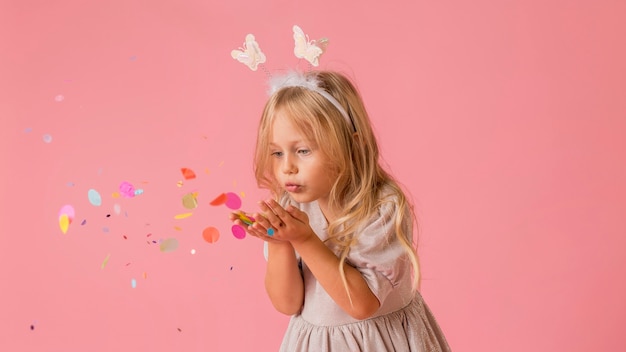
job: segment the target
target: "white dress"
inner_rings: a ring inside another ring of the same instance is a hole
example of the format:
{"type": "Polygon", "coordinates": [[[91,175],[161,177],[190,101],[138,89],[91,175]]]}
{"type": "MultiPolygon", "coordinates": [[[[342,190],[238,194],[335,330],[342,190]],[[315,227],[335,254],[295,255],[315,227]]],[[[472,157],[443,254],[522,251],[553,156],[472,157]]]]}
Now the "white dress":
{"type": "MultiPolygon", "coordinates": [[[[377,352],[396,351],[403,352],[418,351],[422,352],[451,351],[443,334],[434,317],[419,293],[412,290],[411,273],[411,263],[404,249],[395,237],[392,220],[397,207],[391,205],[381,207],[379,214],[360,234],[358,243],[350,249],[347,262],[361,272],[371,290],[381,303],[379,310],[370,318],[363,320],[356,320],[343,311],[326,292],[302,261],[302,270],[305,288],[304,304],[300,313],[292,316],[280,348],[282,352],[312,351],[319,352],[377,352]]],[[[328,238],[326,221],[317,202],[300,204],[290,201],[290,203],[308,214],[311,226],[320,239],[324,240],[328,238]]],[[[411,233],[411,224],[407,224],[407,233],[411,233]]]]}

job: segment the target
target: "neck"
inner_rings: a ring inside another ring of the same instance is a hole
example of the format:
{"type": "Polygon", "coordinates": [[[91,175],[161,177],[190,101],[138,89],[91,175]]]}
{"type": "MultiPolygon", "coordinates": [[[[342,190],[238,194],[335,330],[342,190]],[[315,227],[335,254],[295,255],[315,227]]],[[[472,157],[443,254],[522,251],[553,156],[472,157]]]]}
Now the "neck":
{"type": "Polygon", "coordinates": [[[317,201],[321,211],[325,218],[327,222],[327,223],[331,223],[333,221],[337,218],[337,211],[333,209],[330,209],[329,203],[327,199],[318,199],[317,201]]]}

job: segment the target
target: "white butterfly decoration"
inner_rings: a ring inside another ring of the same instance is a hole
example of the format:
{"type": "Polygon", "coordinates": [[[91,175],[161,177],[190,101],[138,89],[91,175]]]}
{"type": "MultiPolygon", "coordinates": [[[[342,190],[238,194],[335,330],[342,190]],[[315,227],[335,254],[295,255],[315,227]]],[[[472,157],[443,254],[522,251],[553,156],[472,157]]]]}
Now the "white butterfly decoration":
{"type": "Polygon", "coordinates": [[[328,39],[324,38],[317,40],[309,40],[308,36],[305,35],[302,29],[299,26],[295,25],[293,26],[294,38],[295,44],[294,53],[297,58],[304,58],[314,66],[318,67],[319,63],[319,58],[325,51],[328,43],[328,39]]]}
{"type": "Polygon", "coordinates": [[[231,56],[235,59],[249,67],[251,70],[256,71],[259,64],[265,63],[267,57],[264,55],[255,39],[254,35],[248,34],[245,39],[245,43],[243,44],[243,48],[240,47],[241,51],[236,49],[231,51],[231,56]]]}

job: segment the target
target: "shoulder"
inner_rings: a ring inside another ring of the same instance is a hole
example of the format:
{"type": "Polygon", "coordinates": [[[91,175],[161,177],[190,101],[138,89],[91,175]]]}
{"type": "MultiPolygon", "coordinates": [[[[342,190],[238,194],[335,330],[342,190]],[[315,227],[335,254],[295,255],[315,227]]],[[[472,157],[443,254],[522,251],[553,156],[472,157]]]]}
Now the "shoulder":
{"type": "Polygon", "coordinates": [[[377,211],[373,217],[384,217],[386,218],[398,216],[404,217],[409,215],[410,206],[402,190],[389,184],[385,184],[380,188],[377,204],[377,211]]]}

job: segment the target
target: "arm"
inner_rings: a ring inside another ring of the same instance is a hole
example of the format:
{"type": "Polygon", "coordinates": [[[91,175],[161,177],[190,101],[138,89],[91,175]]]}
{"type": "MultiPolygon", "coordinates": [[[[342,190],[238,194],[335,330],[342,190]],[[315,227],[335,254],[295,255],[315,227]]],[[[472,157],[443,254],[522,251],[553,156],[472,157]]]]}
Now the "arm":
{"type": "Polygon", "coordinates": [[[267,224],[267,220],[261,214],[255,213],[254,218],[258,219],[252,225],[243,222],[237,213],[231,213],[228,218],[236,224],[245,228],[248,234],[266,241],[268,246],[268,256],[265,279],[265,285],[267,294],[276,310],[284,314],[291,315],[295,314],[300,311],[304,301],[304,285],[293,246],[288,241],[280,241],[267,236],[267,229],[270,225],[267,224]]]}
{"type": "Polygon", "coordinates": [[[366,319],[375,313],[381,304],[372,292],[360,272],[349,265],[343,264],[350,296],[346,290],[340,274],[339,267],[340,260],[319,238],[310,227],[307,215],[299,210],[291,206],[284,210],[277,202],[270,201],[266,204],[262,204],[262,209],[267,211],[261,222],[264,228],[272,227],[278,230],[272,239],[277,240],[287,241],[298,253],[316,278],[332,299],[347,313],[356,319],[366,319]]]}
{"type": "Polygon", "coordinates": [[[304,285],[293,246],[288,242],[268,242],[268,259],[265,280],[265,284],[266,290],[271,301],[276,310],[287,315],[292,315],[298,313],[303,305],[304,297],[304,285]]]}

